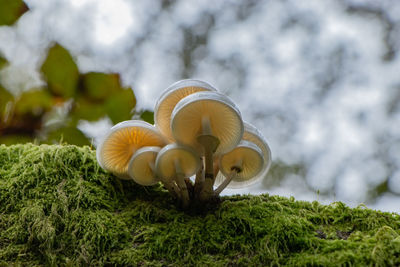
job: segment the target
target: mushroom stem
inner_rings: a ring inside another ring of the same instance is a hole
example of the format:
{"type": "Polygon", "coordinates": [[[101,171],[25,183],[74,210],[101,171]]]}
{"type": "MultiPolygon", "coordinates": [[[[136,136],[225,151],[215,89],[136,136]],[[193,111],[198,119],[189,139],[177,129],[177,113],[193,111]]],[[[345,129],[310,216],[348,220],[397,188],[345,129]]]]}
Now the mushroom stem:
{"type": "Polygon", "coordinates": [[[169,192],[172,195],[176,198],[180,199],[181,197],[181,195],[180,190],[176,184],[172,181],[173,182],[163,182],[163,183],[165,187],[169,192]]]}
{"type": "Polygon", "coordinates": [[[202,145],[204,149],[205,165],[205,180],[202,189],[200,193],[200,200],[205,201],[209,199],[213,196],[214,192],[213,191],[213,187],[215,180],[213,164],[213,154],[217,148],[219,144],[219,139],[212,135],[204,134],[197,137],[197,141],[202,145]]]}
{"type": "Polygon", "coordinates": [[[210,120],[208,116],[204,116],[203,118],[202,116],[202,134],[205,135],[212,135],[211,127],[210,122],[210,120]]]}
{"type": "Polygon", "coordinates": [[[194,194],[196,198],[199,194],[203,186],[204,180],[204,167],[203,160],[201,157],[201,161],[202,163],[200,168],[196,174],[195,178],[194,193],[194,194]]]}
{"type": "Polygon", "coordinates": [[[184,179],[185,178],[182,170],[180,164],[179,160],[175,160],[174,165],[175,163],[176,177],[176,181],[181,192],[181,197],[184,209],[185,208],[187,208],[189,204],[190,199],[189,198],[188,190],[184,179]]]}
{"type": "Polygon", "coordinates": [[[240,171],[241,170],[237,167],[233,167],[232,170],[228,176],[218,187],[214,192],[216,196],[217,195],[218,196],[226,187],[236,176],[240,171]]]}
{"type": "Polygon", "coordinates": [[[214,162],[214,167],[213,165],[214,172],[214,176],[215,178],[218,174],[220,169],[219,168],[219,160],[218,160],[214,162]]]}
{"type": "Polygon", "coordinates": [[[177,185],[173,180],[170,184],[171,184],[171,186],[176,194],[177,194],[178,197],[181,198],[181,191],[177,185]]]}

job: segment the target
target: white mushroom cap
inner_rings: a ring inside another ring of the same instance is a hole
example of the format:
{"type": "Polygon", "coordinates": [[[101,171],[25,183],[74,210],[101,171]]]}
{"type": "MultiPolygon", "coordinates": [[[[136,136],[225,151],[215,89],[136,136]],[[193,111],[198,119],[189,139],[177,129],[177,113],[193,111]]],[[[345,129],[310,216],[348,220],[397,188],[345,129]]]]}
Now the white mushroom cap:
{"type": "Polygon", "coordinates": [[[183,98],[191,94],[202,91],[216,91],[216,89],[207,83],[197,80],[189,79],[185,79],[187,80],[182,80],[175,83],[170,86],[165,90],[156,103],[154,111],[154,116],[155,126],[159,129],[162,134],[164,134],[169,141],[173,141],[173,137],[172,132],[170,126],[171,118],[171,114],[174,108],[179,101],[183,98]]]}
{"type": "Polygon", "coordinates": [[[176,163],[178,162],[181,169],[182,173],[185,177],[189,177],[193,175],[197,172],[200,167],[200,158],[196,151],[191,148],[186,146],[181,145],[175,144],[170,144],[161,149],[156,159],[156,167],[157,173],[160,178],[165,181],[170,181],[176,178],[177,171],[176,168],[176,163]]]}
{"type": "Polygon", "coordinates": [[[137,183],[144,186],[148,186],[156,184],[159,180],[155,172],[155,162],[157,155],[161,148],[153,146],[148,146],[150,147],[145,147],[138,149],[132,157],[129,163],[128,168],[128,175],[137,183]]]}
{"type": "Polygon", "coordinates": [[[248,141],[242,140],[235,149],[221,156],[219,164],[220,172],[227,177],[230,173],[236,169],[238,171],[235,177],[230,183],[234,182],[237,186],[241,186],[250,184],[254,182],[254,178],[262,171],[264,160],[263,155],[261,150],[258,146],[253,143],[248,141]]]}
{"type": "Polygon", "coordinates": [[[226,96],[217,92],[199,92],[190,95],[182,99],[175,107],[172,113],[171,120],[171,127],[174,138],[179,143],[194,147],[199,151],[203,151],[196,138],[206,130],[203,129],[204,121],[208,120],[211,134],[219,139],[220,143],[215,152],[216,155],[225,153],[233,149],[240,141],[242,137],[244,128],[240,112],[234,103],[226,96]]]}
{"type": "MultiPolygon", "coordinates": [[[[234,180],[229,183],[227,187],[233,189],[251,185],[257,182],[265,177],[269,170],[272,162],[271,151],[264,137],[258,129],[254,126],[247,122],[244,122],[244,127],[243,140],[249,141],[258,146],[261,150],[263,155],[264,161],[262,169],[256,177],[254,177],[249,181],[244,183],[234,180]]],[[[225,177],[220,171],[216,178],[215,186],[217,186],[222,183],[225,177]]]]}
{"type": "Polygon", "coordinates": [[[264,137],[260,131],[254,126],[248,122],[244,122],[244,131],[242,139],[245,140],[249,141],[255,144],[261,149],[263,154],[264,160],[263,170],[259,173],[262,179],[267,173],[268,172],[272,162],[271,151],[264,137]]]}
{"type": "Polygon", "coordinates": [[[104,169],[111,172],[115,175],[122,179],[130,179],[127,172],[129,162],[133,154],[140,148],[147,146],[157,146],[161,147],[166,144],[166,140],[153,125],[143,121],[134,120],[130,120],[119,123],[112,127],[102,141],[97,149],[97,160],[100,166],[104,169]]]}

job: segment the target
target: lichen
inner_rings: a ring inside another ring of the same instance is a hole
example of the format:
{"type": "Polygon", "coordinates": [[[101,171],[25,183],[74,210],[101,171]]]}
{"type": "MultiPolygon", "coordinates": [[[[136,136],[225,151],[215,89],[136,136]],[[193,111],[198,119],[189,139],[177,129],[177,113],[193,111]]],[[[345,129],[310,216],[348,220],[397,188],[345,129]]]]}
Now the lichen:
{"type": "Polygon", "coordinates": [[[159,185],[148,187],[137,186],[134,182],[119,180],[99,167],[96,161],[95,152],[88,147],[36,145],[0,146],[0,265],[51,266],[103,265],[132,266],[252,266],[279,265],[302,266],[377,266],[400,265],[400,218],[398,214],[373,211],[362,206],[352,209],[340,202],[325,205],[265,194],[258,196],[234,196],[222,198],[211,210],[189,214],[179,209],[166,190],[159,185]]]}

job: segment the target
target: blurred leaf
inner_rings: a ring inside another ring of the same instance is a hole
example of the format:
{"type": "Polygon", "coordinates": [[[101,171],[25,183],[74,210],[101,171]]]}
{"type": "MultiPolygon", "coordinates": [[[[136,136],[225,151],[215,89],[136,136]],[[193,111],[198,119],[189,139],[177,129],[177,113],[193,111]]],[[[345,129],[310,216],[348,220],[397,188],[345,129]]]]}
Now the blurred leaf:
{"type": "MultiPolygon", "coordinates": [[[[5,114],[6,105],[12,101],[10,121],[4,127],[0,127],[0,131],[7,140],[3,142],[11,143],[30,141],[39,135],[41,142],[52,143],[68,143],[78,145],[90,145],[89,139],[76,127],[80,120],[95,121],[107,115],[115,123],[125,120],[131,119],[133,110],[136,104],[135,96],[131,88],[121,88],[119,74],[111,74],[92,72],[81,75],[72,57],[66,49],[57,44],[48,50],[48,55],[40,68],[47,83],[46,89],[32,90],[24,93],[15,100],[9,92],[1,87],[0,94],[0,115],[5,114]],[[45,138],[43,133],[47,133],[45,138]]],[[[147,121],[153,121],[153,115],[151,111],[144,111],[141,117],[147,121]]]]}
{"type": "Polygon", "coordinates": [[[91,72],[86,74],[82,75],[83,88],[86,95],[90,98],[94,100],[104,100],[109,95],[113,92],[119,91],[120,87],[120,79],[118,74],[110,74],[94,72],[91,72]]]}
{"type": "Polygon", "coordinates": [[[89,145],[91,144],[84,134],[78,129],[74,127],[64,127],[56,130],[48,134],[46,143],[54,144],[55,143],[63,143],[74,144],[80,146],[89,145]]]}
{"type": "Polygon", "coordinates": [[[132,89],[128,88],[113,94],[106,100],[105,105],[106,111],[108,115],[114,124],[122,121],[131,119],[132,115],[132,111],[136,104],[136,100],[132,89]]]}
{"type": "Polygon", "coordinates": [[[70,115],[72,120],[72,125],[76,125],[80,119],[81,120],[95,121],[106,115],[106,112],[105,107],[103,103],[98,103],[92,102],[86,98],[84,97],[79,97],[76,101],[73,110],[70,115]]]}
{"type": "Polygon", "coordinates": [[[41,70],[48,84],[48,87],[51,93],[55,95],[64,97],[69,98],[75,95],[76,90],[78,82],[79,72],[77,66],[74,61],[72,57],[67,50],[56,43],[49,51],[46,59],[41,68],[41,70]]]}
{"type": "Polygon", "coordinates": [[[34,90],[25,92],[20,96],[16,102],[15,107],[15,113],[17,116],[32,115],[36,117],[42,116],[46,111],[50,110],[53,104],[52,98],[50,94],[46,91],[42,90],[34,90]]]}
{"type": "Polygon", "coordinates": [[[11,25],[17,21],[22,14],[29,10],[29,9],[25,3],[21,0],[0,0],[0,26],[3,25],[11,25]]]}
{"type": "Polygon", "coordinates": [[[154,124],[154,112],[146,110],[142,112],[140,116],[141,119],[151,124],[154,124]]]}
{"type": "Polygon", "coordinates": [[[0,56],[0,69],[4,67],[8,62],[4,57],[0,56]]]}

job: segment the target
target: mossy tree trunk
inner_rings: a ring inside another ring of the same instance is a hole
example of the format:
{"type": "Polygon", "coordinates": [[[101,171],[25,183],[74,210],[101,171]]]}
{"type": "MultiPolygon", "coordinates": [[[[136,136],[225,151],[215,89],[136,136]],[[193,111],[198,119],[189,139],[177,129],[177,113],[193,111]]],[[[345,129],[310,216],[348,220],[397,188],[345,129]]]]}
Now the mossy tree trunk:
{"type": "Polygon", "coordinates": [[[0,266],[15,265],[54,265],[121,265],[136,266],[140,265],[161,266],[263,266],[276,265],[309,266],[313,265],[328,266],[350,265],[357,266],[400,266],[400,215],[373,211],[363,207],[352,209],[339,202],[326,206],[313,202],[296,201],[292,198],[265,195],[224,197],[219,203],[214,203],[200,214],[191,214],[182,211],[176,207],[170,194],[160,186],[145,188],[128,181],[121,181],[101,169],[97,164],[94,151],[87,147],[81,148],[73,146],[39,146],[29,145],[0,146],[0,266]]]}

